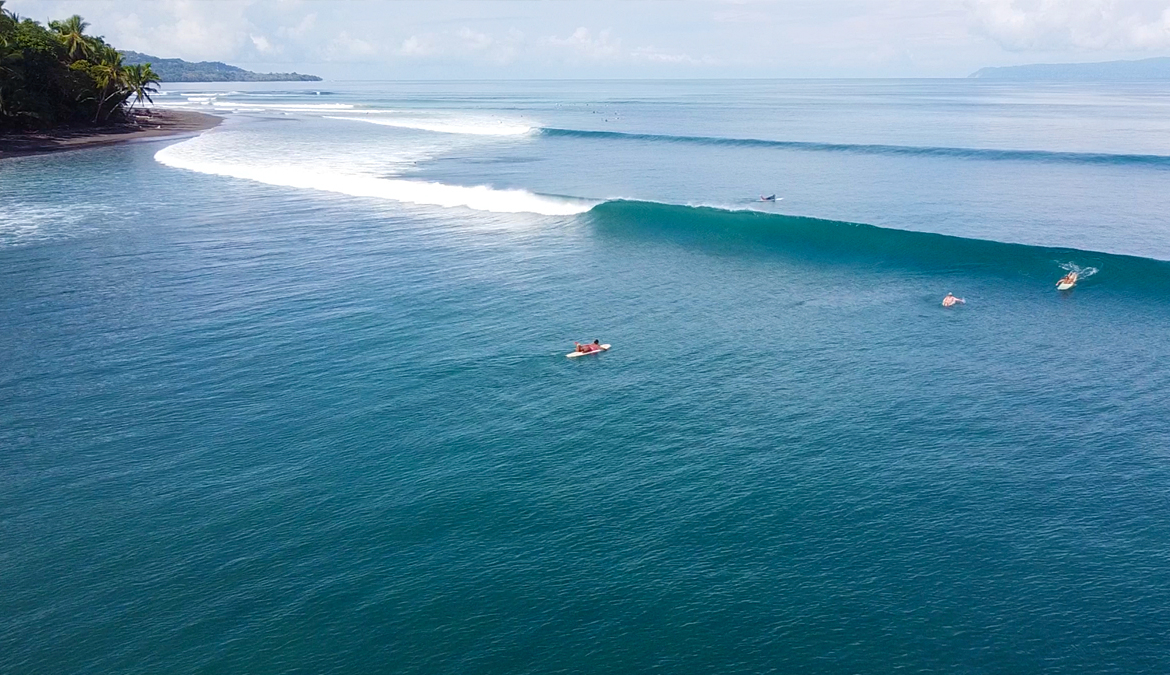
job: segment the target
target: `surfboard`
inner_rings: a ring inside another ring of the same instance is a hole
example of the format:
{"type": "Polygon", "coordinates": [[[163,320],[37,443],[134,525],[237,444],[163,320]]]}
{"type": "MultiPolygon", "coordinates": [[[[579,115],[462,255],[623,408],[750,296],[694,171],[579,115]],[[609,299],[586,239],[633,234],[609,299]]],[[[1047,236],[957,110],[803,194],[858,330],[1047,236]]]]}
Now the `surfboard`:
{"type": "Polygon", "coordinates": [[[1071,274],[1058,281],[1056,288],[1062,291],[1071,289],[1075,286],[1078,276],[1075,274],[1071,274]]]}
{"type": "Polygon", "coordinates": [[[574,358],[587,355],[600,353],[608,350],[611,345],[607,344],[601,344],[599,350],[594,350],[587,352],[573,352],[566,355],[569,358],[574,358]]]}

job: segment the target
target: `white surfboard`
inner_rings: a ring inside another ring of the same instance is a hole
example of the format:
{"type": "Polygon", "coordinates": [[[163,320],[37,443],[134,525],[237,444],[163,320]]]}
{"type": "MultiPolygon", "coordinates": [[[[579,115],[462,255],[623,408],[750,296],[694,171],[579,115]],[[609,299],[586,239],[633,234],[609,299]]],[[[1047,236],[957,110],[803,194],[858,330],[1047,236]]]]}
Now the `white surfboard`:
{"type": "Polygon", "coordinates": [[[1070,274],[1058,282],[1056,288],[1061,291],[1068,290],[1074,287],[1078,279],[1078,275],[1074,274],[1070,274]]]}
{"type": "Polygon", "coordinates": [[[569,358],[574,358],[587,355],[600,353],[609,349],[611,345],[607,344],[600,345],[600,350],[594,350],[587,352],[579,352],[575,351],[566,355],[569,358]]]}

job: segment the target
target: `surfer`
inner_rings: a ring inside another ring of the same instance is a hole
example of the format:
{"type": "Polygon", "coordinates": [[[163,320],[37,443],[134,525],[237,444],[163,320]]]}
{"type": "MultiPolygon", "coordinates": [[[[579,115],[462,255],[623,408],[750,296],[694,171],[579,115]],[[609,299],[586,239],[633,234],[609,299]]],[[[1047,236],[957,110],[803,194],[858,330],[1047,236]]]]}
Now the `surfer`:
{"type": "Polygon", "coordinates": [[[765,202],[775,202],[777,198],[775,194],[768,196],[760,195],[760,201],[765,202]]]}
{"type": "Polygon", "coordinates": [[[576,351],[582,353],[588,353],[594,351],[599,351],[601,348],[599,340],[596,340],[592,343],[583,345],[575,341],[576,351]]]}
{"type": "Polygon", "coordinates": [[[958,303],[965,304],[965,299],[956,297],[952,293],[948,292],[948,293],[944,298],[942,302],[942,307],[951,307],[958,303]]]}
{"type": "Polygon", "coordinates": [[[1066,290],[1073,287],[1076,283],[1079,276],[1077,272],[1070,272],[1060,279],[1056,285],[1059,290],[1066,290]]]}

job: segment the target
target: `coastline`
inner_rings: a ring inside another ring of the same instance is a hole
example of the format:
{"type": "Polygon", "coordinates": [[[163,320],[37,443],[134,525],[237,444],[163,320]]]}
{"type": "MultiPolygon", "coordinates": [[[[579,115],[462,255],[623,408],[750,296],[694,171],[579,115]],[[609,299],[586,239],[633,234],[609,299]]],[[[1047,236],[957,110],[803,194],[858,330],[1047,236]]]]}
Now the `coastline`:
{"type": "Polygon", "coordinates": [[[0,161],[10,158],[113,145],[140,139],[157,138],[195,133],[216,127],[224,120],[220,117],[199,112],[152,109],[148,114],[137,118],[137,123],[96,128],[76,129],[63,129],[44,132],[35,132],[6,135],[0,135],[0,161]]]}

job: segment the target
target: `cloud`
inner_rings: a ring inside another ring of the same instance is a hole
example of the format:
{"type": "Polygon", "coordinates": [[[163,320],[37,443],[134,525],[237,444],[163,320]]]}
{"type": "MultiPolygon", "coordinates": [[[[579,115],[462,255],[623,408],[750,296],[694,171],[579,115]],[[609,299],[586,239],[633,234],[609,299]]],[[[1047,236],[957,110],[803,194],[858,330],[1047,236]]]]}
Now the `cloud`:
{"type": "Polygon", "coordinates": [[[346,62],[359,62],[369,60],[377,55],[379,50],[371,43],[342,30],[323,48],[323,56],[327,61],[346,62]]]}
{"type": "Polygon", "coordinates": [[[632,51],[630,55],[632,59],[648,61],[652,63],[676,65],[701,66],[718,65],[718,60],[708,57],[696,58],[684,53],[673,53],[662,51],[652,47],[641,47],[632,51]]]}
{"type": "Polygon", "coordinates": [[[553,36],[546,37],[541,41],[544,45],[567,52],[572,58],[596,61],[605,60],[615,60],[621,56],[621,40],[614,37],[610,29],[602,29],[595,38],[587,27],[578,27],[572,34],[564,38],[553,36]]]}
{"type": "Polygon", "coordinates": [[[262,53],[268,53],[273,51],[274,47],[267,38],[262,35],[250,35],[251,40],[256,49],[262,53]]]}
{"type": "Polygon", "coordinates": [[[396,51],[397,55],[413,59],[470,60],[501,65],[511,63],[521,51],[525,42],[524,35],[520,31],[513,29],[499,36],[477,31],[465,26],[455,30],[416,34],[404,39],[396,51]]]}
{"type": "Polygon", "coordinates": [[[1009,51],[1111,51],[1134,52],[1170,49],[1170,5],[1164,0],[974,0],[972,7],[978,30],[1009,51]]]}

